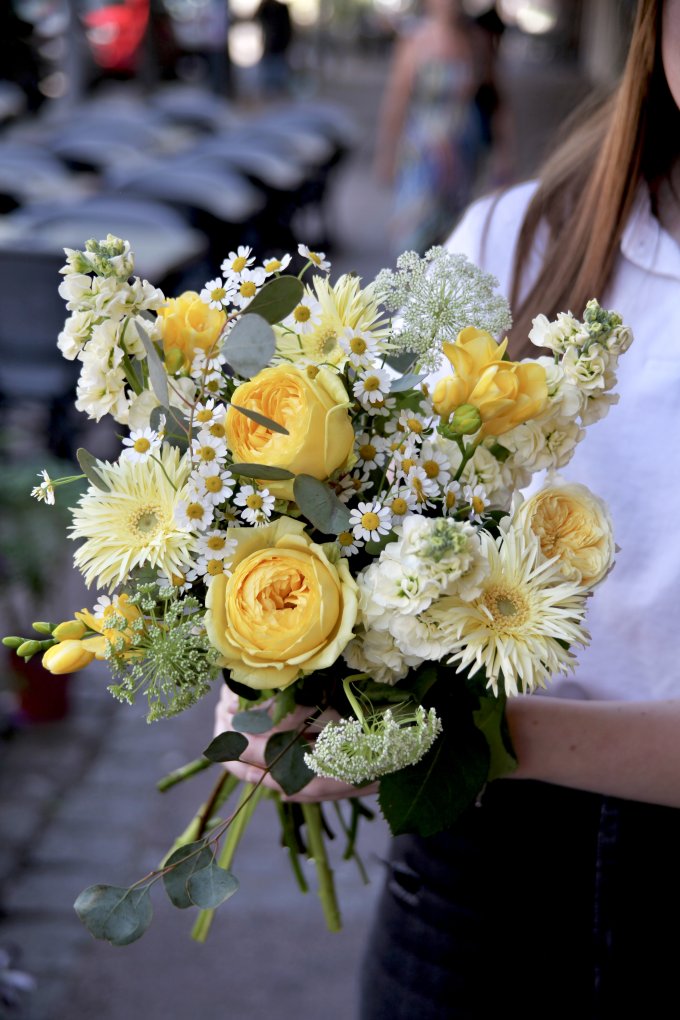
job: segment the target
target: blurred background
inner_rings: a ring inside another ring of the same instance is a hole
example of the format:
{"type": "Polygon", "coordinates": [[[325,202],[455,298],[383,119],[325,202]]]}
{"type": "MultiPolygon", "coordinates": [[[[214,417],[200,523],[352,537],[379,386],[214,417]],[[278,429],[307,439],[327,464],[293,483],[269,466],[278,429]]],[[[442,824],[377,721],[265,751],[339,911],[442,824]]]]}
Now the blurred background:
{"type": "MultiPolygon", "coordinates": [[[[462,4],[476,69],[462,91],[446,67],[399,91],[394,55],[425,23],[449,24],[455,0],[267,0],[1,0],[0,9],[0,602],[3,633],[28,633],[32,619],[61,619],[91,600],[72,569],[64,533],[75,492],[58,493],[57,507],[48,507],[28,498],[40,470],[65,475],[80,444],[102,457],[117,457],[116,426],[87,422],[73,410],[75,369],[55,348],[66,311],[57,290],[64,249],[111,232],[131,240],[139,273],[171,295],[202,286],[236,244],[252,244],[259,256],[295,249],[298,240],[329,254],[335,275],[352,271],[368,280],[406,246],[423,248],[447,237],[466,202],[485,191],[530,177],[551,147],[564,120],[586,96],[612,88],[624,61],[635,0],[467,0],[462,4]],[[442,132],[456,133],[451,147],[442,155],[442,132]],[[452,160],[460,184],[452,201],[452,160]]],[[[97,882],[126,885],[153,869],[213,784],[205,775],[161,796],[154,785],[164,773],[201,753],[212,733],[211,698],[176,720],[146,726],[142,712],[117,705],[106,691],[106,675],[94,668],[72,677],[45,676],[36,658],[26,666],[9,652],[0,659],[0,1015],[45,1020],[152,1020],[204,1014],[250,1020],[275,1010],[278,1017],[342,1020],[355,1016],[356,979],[381,878],[387,835],[379,818],[362,835],[369,887],[338,851],[334,860],[346,927],[340,935],[327,934],[315,895],[301,896],[277,841],[276,819],[266,803],[261,807],[235,860],[242,890],[220,911],[208,944],[199,946],[188,937],[192,919],[155,896],[156,921],[141,941],[121,950],[91,940],[70,907],[80,889],[97,882]]]]}

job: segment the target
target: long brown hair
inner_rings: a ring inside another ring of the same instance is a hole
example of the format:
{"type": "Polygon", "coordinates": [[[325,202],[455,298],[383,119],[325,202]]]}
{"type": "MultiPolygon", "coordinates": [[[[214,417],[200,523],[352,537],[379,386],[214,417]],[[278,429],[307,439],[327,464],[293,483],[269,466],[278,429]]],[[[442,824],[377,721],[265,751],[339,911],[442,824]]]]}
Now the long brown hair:
{"type": "Polygon", "coordinates": [[[582,122],[546,165],[540,175],[540,183],[527,210],[516,248],[511,303],[515,316],[513,331],[515,353],[525,353],[532,318],[541,311],[552,318],[558,311],[570,309],[578,316],[591,296],[602,296],[613,269],[619,243],[641,179],[648,181],[654,199],[658,182],[667,172],[680,149],[680,114],[668,88],[662,64],[660,43],[662,0],[640,0],[625,68],[619,86],[609,100],[582,122]],[[523,300],[519,300],[522,278],[540,222],[548,225],[549,238],[540,274],[523,300]]]}

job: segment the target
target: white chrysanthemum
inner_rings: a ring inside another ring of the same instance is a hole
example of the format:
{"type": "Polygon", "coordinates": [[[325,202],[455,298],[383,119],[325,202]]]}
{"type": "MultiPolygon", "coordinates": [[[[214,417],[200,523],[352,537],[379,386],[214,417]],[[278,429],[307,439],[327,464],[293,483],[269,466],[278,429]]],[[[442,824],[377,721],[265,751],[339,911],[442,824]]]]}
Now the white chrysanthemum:
{"type": "Polygon", "coordinates": [[[564,581],[557,559],[546,560],[541,552],[539,540],[511,527],[503,537],[495,541],[486,532],[481,535],[483,555],[489,564],[490,573],[483,582],[481,594],[471,602],[453,594],[442,599],[430,611],[449,635],[450,662],[458,663],[458,671],[484,669],[488,685],[497,692],[499,684],[503,684],[508,695],[545,686],[549,677],[574,668],[575,656],[563,645],[586,645],[590,638],[584,627],[586,589],[577,584],[564,581]]]}
{"type": "Polygon", "coordinates": [[[75,553],[74,562],[83,573],[88,587],[95,579],[99,587],[108,586],[111,590],[127,579],[134,568],[146,565],[163,570],[169,575],[179,572],[190,557],[194,537],[176,524],[175,511],[178,504],[184,497],[190,466],[177,449],[166,445],[160,453],[160,463],[150,459],[140,463],[124,459],[116,464],[100,462],[96,469],[110,492],[90,486],[74,510],[70,538],[85,540],[75,553]]]}

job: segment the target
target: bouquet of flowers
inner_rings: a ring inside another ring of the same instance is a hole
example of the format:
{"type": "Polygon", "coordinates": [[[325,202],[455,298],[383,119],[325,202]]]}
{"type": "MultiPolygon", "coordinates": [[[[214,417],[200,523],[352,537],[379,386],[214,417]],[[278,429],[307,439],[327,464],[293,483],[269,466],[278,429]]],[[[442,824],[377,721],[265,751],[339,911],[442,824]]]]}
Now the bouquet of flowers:
{"type": "MultiPolygon", "coordinates": [[[[35,624],[39,637],[4,639],[24,657],[40,653],[52,673],[71,672],[103,658],[111,669],[113,696],[127,703],[146,696],[149,722],[180,713],[222,679],[239,705],[230,730],[217,734],[202,756],[162,781],[165,788],[218,762],[218,777],[212,793],[157,869],[128,888],[94,885],[77,899],[76,910],[93,935],[121,946],[141,936],[151,920],[150,886],[160,879],[175,906],[200,908],[195,937],[205,938],[213,910],[238,888],[231,864],[240,836],[260,796],[275,797],[294,873],[305,889],[300,854],[314,857],[321,900],[331,928],[340,924],[325,843],[328,822],[319,803],[295,803],[262,784],[268,774],[289,797],[318,776],[337,778],[359,789],[380,780],[379,804],[393,832],[433,833],[451,825],[488,782],[516,766],[504,723],[505,699],[532,691],[575,665],[574,648],[588,643],[584,621],[588,596],[612,565],[614,546],[607,507],[589,489],[554,478],[593,423],[614,403],[617,359],[633,339],[619,316],[590,301],[581,321],[569,314],[535,320],[530,340],[550,353],[514,363],[496,338],[511,326],[507,303],[495,293],[496,281],[463,258],[434,247],[422,258],[409,251],[367,286],[350,274],[330,283],[326,256],[299,245],[302,268],[293,276],[289,254],[258,263],[247,246],[230,253],[205,289],[170,298],[135,276],[130,244],[111,236],[68,253],[60,290],[71,313],[57,342],[64,356],[81,362],[76,407],[98,422],[107,413],[127,430],[118,460],[109,464],[80,449],[78,459],[89,486],[71,511],[76,565],[101,597],[69,621],[35,624]],[[242,784],[219,762],[248,762],[249,740],[267,734],[259,778],[242,784]],[[518,492],[543,468],[550,483],[526,501],[518,492]],[[409,368],[399,373],[389,366],[396,357],[409,368]]],[[[345,857],[356,857],[356,827],[369,810],[358,796],[335,808],[348,842],[345,857]]],[[[32,494],[50,504],[62,483],[45,475],[32,494]]]]}

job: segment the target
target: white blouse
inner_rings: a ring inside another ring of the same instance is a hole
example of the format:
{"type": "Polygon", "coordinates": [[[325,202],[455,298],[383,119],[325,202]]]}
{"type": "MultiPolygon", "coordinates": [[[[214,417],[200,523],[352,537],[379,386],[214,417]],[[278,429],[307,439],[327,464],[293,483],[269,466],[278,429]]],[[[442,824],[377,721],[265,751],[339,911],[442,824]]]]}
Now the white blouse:
{"type": "MultiPolygon", "coordinates": [[[[593,595],[589,605],[587,626],[593,638],[589,648],[579,651],[577,673],[553,683],[548,693],[566,697],[631,700],[660,699],[680,696],[680,323],[680,247],[653,216],[647,189],[641,190],[622,239],[612,283],[605,294],[595,295],[603,306],[617,310],[634,332],[635,341],[619,362],[619,401],[602,421],[591,425],[568,466],[560,472],[566,478],[584,483],[607,501],[613,517],[618,552],[614,569],[593,595]]],[[[514,250],[518,232],[535,184],[530,183],[510,189],[496,204],[487,223],[492,200],[484,199],[472,206],[446,244],[450,250],[462,253],[499,278],[501,291],[509,296],[514,250]]],[[[541,240],[539,235],[527,282],[540,260],[541,240]]],[[[584,309],[573,308],[578,317],[584,309]]]]}

